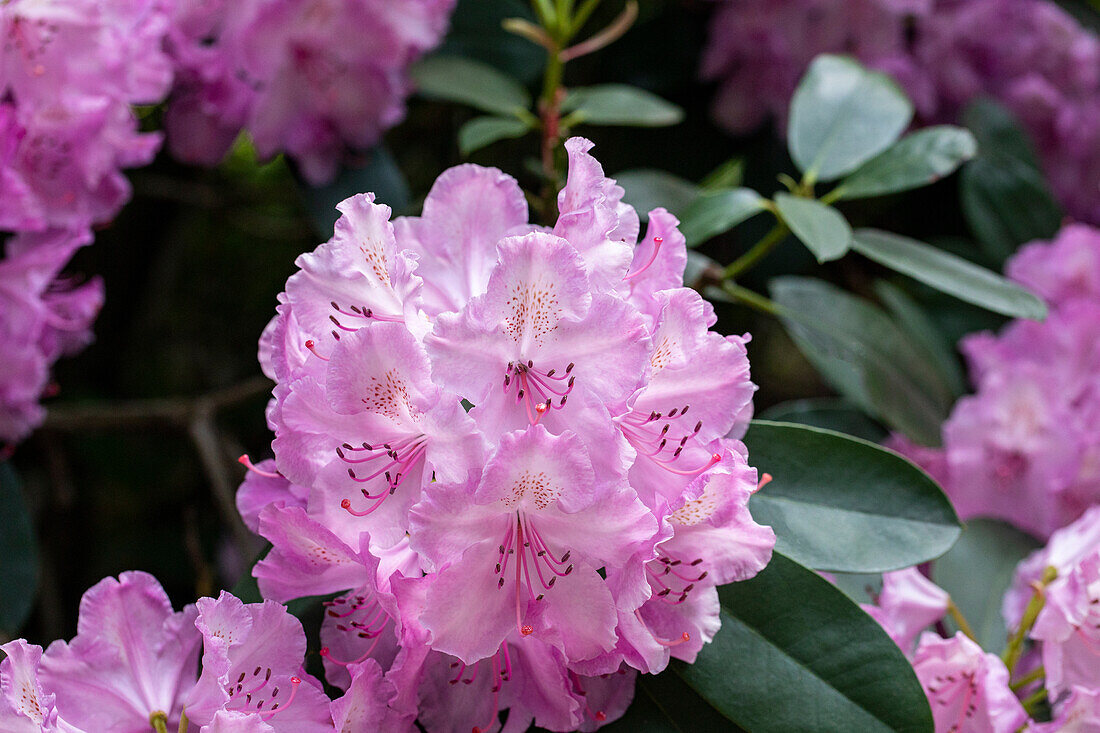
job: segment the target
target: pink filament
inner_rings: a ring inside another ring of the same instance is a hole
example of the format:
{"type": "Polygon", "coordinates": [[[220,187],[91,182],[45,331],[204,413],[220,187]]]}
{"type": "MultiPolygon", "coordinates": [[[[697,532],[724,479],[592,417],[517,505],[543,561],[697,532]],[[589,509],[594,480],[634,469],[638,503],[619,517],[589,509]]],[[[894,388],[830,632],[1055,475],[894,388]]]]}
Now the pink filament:
{"type": "Polygon", "coordinates": [[[643,273],[654,263],[657,258],[663,243],[663,237],[653,237],[654,246],[649,260],[636,271],[627,275],[622,279],[625,281],[629,281],[637,277],[643,273]]]}
{"type": "Polygon", "coordinates": [[[646,629],[658,644],[665,647],[670,647],[678,645],[690,640],[690,634],[684,631],[679,639],[671,640],[667,640],[657,636],[649,627],[641,616],[640,609],[635,609],[634,614],[637,619],[646,629]]]}
{"type": "Polygon", "coordinates": [[[248,470],[257,474],[258,475],[270,478],[282,478],[281,474],[264,471],[257,468],[253,463],[247,454],[243,454],[238,458],[238,462],[245,466],[248,470]]]}

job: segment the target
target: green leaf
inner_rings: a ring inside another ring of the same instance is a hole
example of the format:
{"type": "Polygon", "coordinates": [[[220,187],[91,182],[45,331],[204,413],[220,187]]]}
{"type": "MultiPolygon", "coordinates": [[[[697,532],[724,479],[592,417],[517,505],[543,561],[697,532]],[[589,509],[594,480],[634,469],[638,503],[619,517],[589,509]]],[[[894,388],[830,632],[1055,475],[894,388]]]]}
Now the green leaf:
{"type": "Polygon", "coordinates": [[[773,479],[752,496],[750,505],[755,521],[772,526],[777,535],[777,549],[795,560],[817,570],[861,573],[886,572],[925,562],[945,553],[960,535],[958,518],[943,491],[927,474],[906,459],[871,442],[832,431],[801,425],[754,420],[744,440],[752,463],[761,473],[771,473],[773,479]]]}
{"type": "Polygon", "coordinates": [[[721,164],[707,175],[699,184],[704,190],[715,191],[740,187],[743,183],[744,165],[744,158],[734,157],[721,164]]]}
{"type": "Polygon", "coordinates": [[[512,115],[518,110],[527,111],[531,104],[531,96],[519,82],[487,64],[458,56],[433,55],[422,60],[411,68],[410,73],[420,94],[430,98],[462,103],[484,111],[501,115],[512,115]]]}
{"type": "Polygon", "coordinates": [[[663,207],[679,217],[703,192],[698,185],[670,173],[655,169],[633,169],[618,173],[614,178],[624,190],[623,200],[635,208],[644,221],[648,212],[657,207],[663,207]]]}
{"type": "Polygon", "coordinates": [[[852,230],[845,218],[834,208],[813,199],[802,198],[779,192],[775,197],[775,203],[781,217],[795,235],[815,256],[820,263],[838,259],[847,252],[852,242],[852,230]]]}
{"type": "Polygon", "coordinates": [[[1062,211],[1047,186],[1030,140],[1015,118],[1005,108],[989,99],[975,101],[964,111],[963,120],[978,140],[979,156],[961,172],[960,194],[963,211],[970,227],[988,255],[999,265],[1024,242],[1052,237],[1061,225],[1062,211]]]}
{"type": "Polygon", "coordinates": [[[825,398],[811,398],[786,401],[770,407],[759,414],[757,418],[770,421],[794,423],[831,430],[878,443],[887,437],[888,433],[884,428],[847,400],[829,397],[825,398]]]}
{"type": "Polygon", "coordinates": [[[687,287],[694,287],[704,279],[711,284],[721,281],[723,268],[717,261],[695,250],[688,250],[684,276],[684,282],[687,287]]]}
{"type": "Polygon", "coordinates": [[[1012,114],[1002,105],[990,98],[979,98],[966,107],[962,116],[963,124],[970,130],[977,140],[980,156],[993,155],[1016,159],[1036,171],[1040,170],[1040,162],[1029,137],[1012,114]]]}
{"type": "Polygon", "coordinates": [[[1023,243],[1037,239],[1049,239],[1056,234],[1061,224],[1063,214],[1040,173],[1016,159],[992,156],[975,158],[961,173],[960,193],[963,212],[972,231],[987,253],[998,261],[1003,261],[1023,243]]]}
{"type": "Polygon", "coordinates": [[[764,210],[765,199],[753,190],[746,188],[738,188],[730,190],[707,193],[699,197],[682,212],[680,230],[685,237],[688,247],[694,247],[721,233],[725,232],[756,214],[764,210]]]}
{"type": "Polygon", "coordinates": [[[788,146],[793,160],[800,170],[816,181],[831,181],[852,171],[893,144],[908,125],[913,113],[912,105],[898,85],[885,74],[869,71],[853,60],[841,56],[823,55],[816,58],[799,84],[792,99],[788,132],[788,146]]]}
{"type": "Polygon", "coordinates": [[[636,683],[633,701],[623,717],[608,725],[600,728],[601,733],[692,733],[696,731],[724,731],[728,733],[737,733],[742,730],[723,715],[671,670],[658,675],[638,675],[636,683]]]}
{"type": "MultiPolygon", "coordinates": [[[[838,589],[823,578],[776,552],[767,568],[752,579],[719,588],[722,627],[711,644],[704,647],[693,665],[674,660],[669,668],[729,719],[753,733],[809,733],[838,731],[932,733],[932,713],[911,666],[879,625],[838,589]]],[[[683,730],[704,730],[691,725],[683,730]]]]}
{"type": "Polygon", "coordinates": [[[385,147],[377,146],[366,154],[368,160],[364,166],[355,168],[344,168],[331,183],[320,187],[305,187],[301,188],[307,210],[319,235],[326,239],[332,236],[334,225],[340,215],[335,206],[349,197],[366,192],[374,193],[377,201],[391,207],[396,213],[408,206],[410,197],[408,184],[399,166],[385,147]]]}
{"type": "Polygon", "coordinates": [[[893,316],[895,321],[928,355],[944,381],[956,398],[966,393],[966,380],[955,350],[955,344],[944,335],[920,306],[898,287],[886,281],[876,281],[875,286],[876,294],[893,316]]]}
{"type": "Polygon", "coordinates": [[[38,585],[38,548],[33,525],[16,472],[7,460],[0,463],[0,529],[0,610],[0,632],[9,637],[15,637],[26,621],[33,607],[38,585]]]}
{"type": "Polygon", "coordinates": [[[458,131],[458,142],[461,154],[466,156],[498,140],[521,137],[531,129],[526,122],[512,117],[480,116],[467,121],[458,131]]]}
{"type": "Polygon", "coordinates": [[[964,162],[974,157],[977,151],[977,141],[967,129],[950,126],[937,126],[920,130],[903,138],[885,151],[866,163],[839,184],[839,199],[850,199],[885,195],[928,185],[952,173],[964,162]]]}
{"type": "Polygon", "coordinates": [[[654,127],[676,125],[683,119],[683,112],[681,108],[643,89],[623,84],[606,84],[571,89],[562,104],[562,111],[574,113],[577,117],[576,122],[585,124],[654,127]]]}
{"type": "Polygon", "coordinates": [[[1043,544],[1029,535],[999,520],[987,519],[972,519],[967,522],[961,537],[952,549],[932,565],[932,580],[948,592],[976,634],[978,643],[986,650],[996,652],[1002,651],[1006,644],[1007,632],[1001,612],[1003,597],[1010,585],[1016,567],[1020,561],[1043,544]]]}
{"type": "Polygon", "coordinates": [[[786,329],[802,352],[835,389],[873,417],[925,445],[939,445],[941,424],[947,418],[954,396],[921,348],[882,311],[870,303],[819,280],[789,276],[773,279],[770,284],[772,297],[780,307],[779,315],[786,329]]]}
{"type": "Polygon", "coordinates": [[[962,300],[1011,317],[1042,320],[1048,311],[1043,301],[1025,289],[990,271],[961,258],[921,242],[898,235],[871,229],[861,229],[856,232],[852,241],[853,249],[876,262],[962,300]]]}

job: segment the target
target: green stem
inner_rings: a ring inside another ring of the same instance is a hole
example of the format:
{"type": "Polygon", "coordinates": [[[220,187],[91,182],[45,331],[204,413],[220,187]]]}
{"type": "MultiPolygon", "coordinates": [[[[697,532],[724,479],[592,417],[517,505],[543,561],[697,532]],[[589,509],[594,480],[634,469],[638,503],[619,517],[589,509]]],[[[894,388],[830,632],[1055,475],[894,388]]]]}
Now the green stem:
{"type": "Polygon", "coordinates": [[[545,73],[541,100],[543,105],[551,105],[555,100],[562,83],[564,65],[560,58],[561,46],[560,42],[555,41],[555,47],[550,51],[545,73]]]}
{"type": "Polygon", "coordinates": [[[972,640],[976,642],[977,640],[972,628],[965,617],[957,606],[953,600],[949,600],[948,611],[960,631],[972,640]]]}
{"type": "Polygon", "coordinates": [[[557,19],[554,6],[547,0],[532,0],[532,4],[541,24],[549,30],[555,28],[557,24],[557,19]]]}
{"type": "Polygon", "coordinates": [[[1037,706],[1047,698],[1047,691],[1045,688],[1041,688],[1034,693],[1023,700],[1022,704],[1029,716],[1033,715],[1037,706]]]}
{"type": "Polygon", "coordinates": [[[1010,686],[1013,691],[1017,691],[1038,680],[1044,677],[1045,673],[1045,670],[1043,666],[1039,666],[1039,667],[1015,681],[1010,686]]]}
{"type": "Polygon", "coordinates": [[[725,279],[733,278],[749,270],[765,257],[781,242],[786,238],[790,230],[784,222],[778,222],[773,228],[744,254],[729,265],[722,271],[725,279]]]}
{"type": "Polygon", "coordinates": [[[828,205],[830,205],[841,198],[844,192],[843,186],[838,186],[819,198],[819,202],[828,205]]]}
{"type": "Polygon", "coordinates": [[[602,0],[586,0],[581,5],[573,16],[570,30],[572,35],[577,33],[583,26],[599,5],[602,0]]]}
{"type": "Polygon", "coordinates": [[[1024,643],[1027,637],[1045,603],[1045,587],[1056,578],[1057,572],[1054,567],[1047,567],[1044,571],[1041,578],[1034,586],[1035,592],[1025,609],[1018,628],[1011,638],[1002,656],[1011,678],[1011,675],[1023,652],[1024,643]]]}
{"type": "Polygon", "coordinates": [[[162,711],[155,711],[149,715],[149,720],[155,733],[167,733],[167,715],[162,711]]]}
{"type": "Polygon", "coordinates": [[[779,309],[777,305],[767,298],[753,291],[738,285],[730,281],[726,281],[722,285],[723,290],[734,299],[766,314],[777,317],[779,316],[779,309]]]}

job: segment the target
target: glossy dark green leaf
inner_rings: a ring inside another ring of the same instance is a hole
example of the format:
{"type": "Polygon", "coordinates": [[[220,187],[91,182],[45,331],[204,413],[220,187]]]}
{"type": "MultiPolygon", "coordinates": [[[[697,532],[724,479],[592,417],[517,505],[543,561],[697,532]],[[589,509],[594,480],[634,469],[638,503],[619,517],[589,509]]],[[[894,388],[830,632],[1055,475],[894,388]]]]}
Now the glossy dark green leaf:
{"type": "Polygon", "coordinates": [[[699,186],[674,174],[659,170],[642,168],[623,171],[614,176],[617,182],[624,190],[623,200],[635,208],[644,221],[651,209],[663,207],[679,217],[703,192],[699,186]]]}
{"type": "Polygon", "coordinates": [[[875,293],[890,312],[898,326],[914,340],[934,362],[935,367],[955,398],[967,392],[966,380],[956,350],[954,341],[950,340],[936,325],[923,309],[899,287],[887,281],[876,281],[875,286],[875,293]]]}
{"type": "Polygon", "coordinates": [[[833,733],[837,731],[929,733],[933,730],[931,711],[910,664],[878,624],[844,594],[820,576],[776,552],[769,566],[754,578],[719,588],[722,628],[691,666],[674,660],[669,668],[720,712],[745,729],[758,733],[833,733]]]}
{"type": "Polygon", "coordinates": [[[880,309],[866,301],[820,280],[788,276],[774,279],[770,284],[772,297],[780,307],[779,317],[801,351],[827,380],[845,397],[892,429],[899,430],[918,442],[936,446],[940,439],[940,426],[949,413],[954,398],[950,386],[944,382],[930,357],[880,309]]]}
{"type": "Polygon", "coordinates": [[[500,140],[520,137],[525,134],[531,129],[528,124],[521,120],[511,117],[480,116],[467,121],[458,131],[458,141],[460,152],[466,156],[492,143],[500,140]]]}
{"type": "Polygon", "coordinates": [[[1030,140],[1015,118],[1003,107],[987,98],[972,103],[964,112],[962,119],[978,140],[979,154],[962,172],[960,180],[960,195],[963,212],[972,231],[994,262],[1001,263],[1024,242],[1051,237],[1059,229],[1063,215],[1042,174],[1038,159],[1030,140]]]}
{"type": "Polygon", "coordinates": [[[531,96],[519,82],[488,64],[459,56],[446,56],[437,54],[421,60],[411,68],[410,73],[420,94],[426,97],[465,104],[487,112],[508,116],[512,115],[518,110],[527,111],[531,104],[531,96]]]}
{"type": "Polygon", "coordinates": [[[1002,599],[1011,582],[1016,565],[1025,557],[1042,545],[1036,539],[1001,521],[989,519],[971,519],[967,523],[959,540],[950,551],[933,564],[932,579],[948,592],[976,634],[978,642],[985,649],[998,654],[1006,646],[1007,632],[1001,612],[1002,599]]]}
{"type": "Polygon", "coordinates": [[[816,58],[800,82],[792,99],[788,129],[788,146],[793,160],[800,170],[817,181],[830,181],[853,171],[894,143],[909,124],[913,111],[913,106],[897,84],[885,74],[869,71],[850,58],[822,54],[816,58]]]}
{"type": "Polygon", "coordinates": [[[972,158],[977,150],[976,140],[967,129],[946,125],[922,129],[905,137],[863,165],[839,184],[840,199],[853,199],[894,193],[928,185],[952,173],[964,162],[972,158]]]}
{"type": "Polygon", "coordinates": [[[801,425],[754,420],[744,440],[752,463],[762,473],[770,473],[773,479],[752,496],[750,505],[755,521],[772,526],[777,535],[777,549],[799,562],[818,570],[863,573],[883,572],[919,564],[944,554],[961,533],[957,516],[942,490],[927,474],[906,459],[871,442],[837,432],[801,425]]]}
{"type": "Polygon", "coordinates": [[[0,465],[0,558],[0,634],[10,637],[16,636],[28,617],[34,604],[38,583],[38,547],[33,525],[23,494],[21,484],[16,473],[8,461],[2,461],[0,465]]]}
{"type": "Polygon", "coordinates": [[[366,165],[354,168],[344,168],[331,183],[320,187],[302,187],[302,193],[316,232],[325,240],[333,235],[333,227],[339,216],[336,205],[347,198],[360,193],[370,192],[375,194],[376,201],[390,206],[397,214],[409,205],[410,194],[407,181],[393,157],[386,148],[379,146],[366,153],[366,165]]]}
{"type": "Polygon", "coordinates": [[[765,201],[759,194],[749,188],[739,188],[730,190],[707,193],[699,197],[682,212],[680,230],[684,234],[688,247],[694,247],[721,233],[725,232],[763,210],[765,201]]]}
{"type": "Polygon", "coordinates": [[[888,434],[884,428],[847,400],[827,397],[792,400],[780,403],[765,410],[758,415],[759,419],[780,422],[794,423],[831,430],[875,442],[881,442],[888,434]]]}
{"type": "Polygon", "coordinates": [[[743,730],[724,716],[671,670],[658,675],[638,675],[633,701],[624,716],[618,720],[599,729],[605,733],[693,733],[697,731],[710,731],[728,733],[736,733],[743,730]]]}
{"type": "Polygon", "coordinates": [[[1040,173],[1015,159],[1006,157],[985,156],[973,160],[961,173],[960,192],[963,212],[972,231],[989,255],[1003,261],[1023,243],[1037,239],[1050,239],[1059,229],[1063,215],[1040,173]]]}
{"type": "Polygon", "coordinates": [[[1040,162],[1030,139],[1015,117],[1004,106],[990,98],[979,98],[967,106],[962,115],[962,123],[976,137],[980,156],[994,155],[1016,159],[1036,171],[1040,170],[1040,162]]]}
{"type": "Polygon", "coordinates": [[[655,127],[675,125],[683,119],[683,112],[681,108],[643,89],[623,84],[604,84],[571,89],[563,103],[562,110],[576,116],[576,123],[598,125],[655,127]]]}
{"type": "Polygon", "coordinates": [[[1036,296],[1022,287],[988,270],[957,256],[913,239],[873,229],[860,229],[853,234],[852,248],[870,259],[962,300],[1011,317],[1041,319],[1046,315],[1046,305],[1036,296]]]}
{"type": "Polygon", "coordinates": [[[818,261],[822,263],[840,258],[847,252],[852,242],[852,230],[845,218],[834,208],[815,200],[780,193],[775,196],[775,203],[781,217],[798,239],[814,254],[818,261]]]}

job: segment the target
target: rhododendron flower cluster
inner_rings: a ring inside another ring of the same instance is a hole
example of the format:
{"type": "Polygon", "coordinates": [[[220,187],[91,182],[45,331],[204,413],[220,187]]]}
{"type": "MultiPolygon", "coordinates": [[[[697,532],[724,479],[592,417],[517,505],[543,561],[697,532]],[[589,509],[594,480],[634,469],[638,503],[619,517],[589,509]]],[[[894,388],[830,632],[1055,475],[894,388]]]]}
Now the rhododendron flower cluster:
{"type": "Polygon", "coordinates": [[[913,99],[921,123],[957,122],[961,108],[978,96],[992,96],[1012,110],[1030,132],[1042,156],[1046,175],[1071,215],[1100,224],[1100,130],[1092,123],[1100,109],[1100,40],[1054,3],[1042,0],[729,0],[722,3],[712,22],[702,69],[704,77],[720,82],[713,113],[721,124],[736,133],[748,132],[771,117],[783,123],[791,93],[813,58],[820,53],[850,53],[868,66],[892,74],[913,99]]]}
{"type": "Polygon", "coordinates": [[[90,240],[90,235],[69,234],[59,229],[40,233],[21,233],[10,238],[4,245],[3,257],[0,261],[0,340],[3,344],[4,355],[0,362],[0,442],[15,442],[25,437],[44,417],[38,398],[49,388],[49,368],[61,356],[80,351],[91,339],[90,326],[103,301],[102,283],[97,279],[82,283],[57,276],[75,251],[90,240]]]}
{"type": "Polygon", "coordinates": [[[130,196],[130,187],[120,169],[150,163],[160,145],[160,134],[140,132],[131,105],[156,103],[166,95],[172,78],[171,62],[161,48],[170,18],[161,0],[72,0],[65,3],[11,0],[0,5],[0,229],[13,232],[0,262],[0,331],[5,337],[5,357],[0,367],[0,441],[19,441],[44,418],[38,400],[47,385],[49,367],[61,355],[76,352],[91,340],[89,329],[103,298],[100,283],[74,288],[72,282],[56,278],[75,250],[90,240],[90,226],[111,219],[130,196]]]}
{"type": "Polygon", "coordinates": [[[914,567],[884,574],[882,589],[875,603],[863,606],[884,628],[909,658],[931,706],[937,733],[966,733],[1015,731],[1028,722],[1028,714],[1009,686],[1009,671],[1000,657],[982,650],[975,641],[960,632],[948,638],[926,630],[944,618],[950,602],[949,596],[914,567]],[[912,644],[920,636],[915,648],[912,644]]]}
{"type": "Polygon", "coordinates": [[[1003,519],[1043,539],[1078,517],[1087,507],[1100,501],[1100,380],[1100,231],[1084,225],[1069,225],[1051,242],[1036,242],[1023,247],[1007,264],[1008,275],[1046,299],[1052,308],[1045,322],[1015,320],[998,335],[983,333],[965,337],[960,346],[967,358],[977,394],[960,399],[943,428],[943,449],[916,449],[899,442],[898,447],[918,461],[940,481],[962,517],[989,516],[1003,519]]]}
{"type": "Polygon", "coordinates": [[[509,730],[533,722],[556,731],[589,728],[622,713],[631,699],[635,672],[659,672],[673,656],[690,662],[720,626],[716,586],[752,577],[769,561],[775,535],[752,520],[746,504],[758,481],[739,440],[753,395],[744,337],[723,337],[709,330],[716,319],[709,304],[682,283],[687,251],[674,216],[654,209],[642,237],[638,216],[589,152],[592,143],[576,137],[566,143],[570,168],[553,228],[530,225],[525,197],[515,180],[495,169],[465,164],[442,173],[425,201],[422,216],[390,219],[390,209],[364,193],[342,203],[333,239],[302,257],[259,348],[264,369],[277,383],[269,412],[275,460],[253,468],[238,497],[242,515],[274,548],[253,570],[264,596],[278,601],[333,593],[321,634],[329,682],[353,690],[364,670],[381,669],[390,713],[405,726],[417,717],[429,730],[497,729],[499,712],[509,708],[509,730]]]}
{"type": "Polygon", "coordinates": [[[884,574],[882,590],[873,603],[864,606],[907,654],[928,697],[935,717],[936,731],[1016,731],[1026,724],[1028,731],[1094,730],[1100,718],[1100,504],[1092,507],[1077,520],[1053,533],[1047,545],[1020,562],[1003,601],[1003,617],[1011,634],[1030,639],[1036,648],[1020,661],[1019,668],[1034,670],[1030,685],[1016,669],[1019,682],[1009,687],[1009,671],[1000,657],[986,652],[961,632],[948,639],[926,630],[913,650],[916,635],[943,620],[951,602],[948,594],[914,568],[884,574]],[[1030,721],[1018,697],[1031,694],[1041,679],[1053,712],[1052,722],[1030,721]],[[1028,617],[1028,607],[1037,609],[1028,617]],[[1018,632],[1022,623],[1031,625],[1018,632]]]}
{"type": "Polygon", "coordinates": [[[331,179],[348,149],[365,149],[377,143],[383,132],[401,120],[409,88],[408,65],[442,40],[455,0],[198,0],[182,0],[177,5],[168,45],[178,73],[166,117],[169,146],[176,158],[189,162],[211,165],[219,162],[242,129],[248,130],[262,158],[285,152],[297,162],[304,177],[315,185],[331,179]]]}
{"type": "Polygon", "coordinates": [[[385,712],[384,704],[371,692],[370,681],[382,678],[376,666],[363,671],[361,684],[331,703],[318,681],[302,670],[306,644],[301,623],[274,601],[247,605],[224,591],[218,599],[204,598],[176,613],[158,581],[146,573],[130,572],[105,579],[86,592],[81,600],[78,633],[70,642],[55,641],[45,651],[20,639],[0,646],[7,657],[0,664],[0,729],[13,732],[98,733],[102,731],[229,731],[305,733],[337,730],[359,730],[385,712]]]}
{"type": "Polygon", "coordinates": [[[21,230],[61,227],[76,230],[110,219],[129,197],[129,185],[119,169],[149,163],[159,146],[160,135],[140,132],[131,105],[156,103],[165,97],[172,79],[172,63],[161,47],[169,22],[166,4],[158,0],[71,0],[63,3],[11,0],[0,5],[0,187],[0,229],[21,230]]]}

